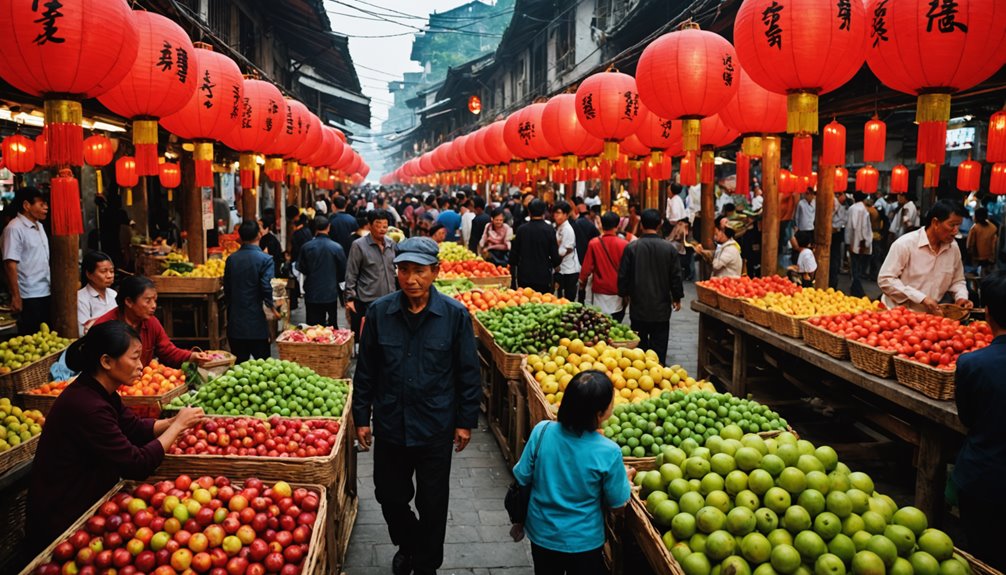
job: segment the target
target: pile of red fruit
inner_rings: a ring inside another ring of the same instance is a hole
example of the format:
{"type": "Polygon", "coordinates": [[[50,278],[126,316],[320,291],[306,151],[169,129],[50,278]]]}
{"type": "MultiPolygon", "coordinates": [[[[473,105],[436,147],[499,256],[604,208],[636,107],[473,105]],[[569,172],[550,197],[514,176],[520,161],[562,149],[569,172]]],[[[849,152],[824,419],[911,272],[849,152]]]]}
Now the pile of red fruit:
{"type": "Polygon", "coordinates": [[[446,279],[453,279],[465,277],[493,277],[506,276],[510,275],[508,268],[502,266],[498,266],[490,262],[478,260],[472,260],[459,262],[445,261],[440,262],[441,273],[439,278],[446,279]]]}
{"type": "Polygon", "coordinates": [[[766,277],[752,278],[746,276],[738,277],[722,277],[709,279],[698,284],[728,297],[758,298],[770,293],[780,293],[786,295],[792,295],[797,292],[801,291],[801,287],[783,277],[774,275],[766,277]]]}
{"type": "Polygon", "coordinates": [[[262,457],[300,458],[329,455],[334,447],[339,429],[338,420],[273,418],[266,420],[249,417],[218,417],[211,418],[183,432],[166,452],[170,455],[222,455],[262,457]]]}
{"type": "Polygon", "coordinates": [[[282,480],[269,487],[257,479],[245,479],[242,489],[225,477],[201,477],[194,481],[184,474],[175,480],[137,486],[132,492],[122,491],[101,505],[96,514],[88,519],[83,527],[54,547],[51,560],[36,569],[36,575],[98,575],[108,573],[120,575],[171,575],[196,573],[214,575],[295,575],[300,573],[318,517],[319,495],[304,488],[294,489],[282,480]]]}
{"type": "Polygon", "coordinates": [[[993,338],[990,328],[986,322],[973,322],[964,326],[958,321],[923,313],[914,312],[902,307],[891,310],[877,311],[812,318],[808,321],[842,337],[885,350],[897,352],[901,357],[914,360],[929,366],[950,370],[955,369],[957,359],[961,354],[983,348],[990,344],[993,338]]]}

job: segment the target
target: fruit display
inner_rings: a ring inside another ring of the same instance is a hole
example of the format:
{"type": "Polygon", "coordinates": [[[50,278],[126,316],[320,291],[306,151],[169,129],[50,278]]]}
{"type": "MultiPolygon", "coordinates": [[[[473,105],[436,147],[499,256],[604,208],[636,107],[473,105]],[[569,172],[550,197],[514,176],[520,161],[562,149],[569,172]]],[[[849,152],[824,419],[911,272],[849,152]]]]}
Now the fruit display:
{"type": "Polygon", "coordinates": [[[767,277],[751,278],[746,276],[738,277],[726,277],[712,278],[697,284],[729,297],[757,298],[762,297],[770,293],[777,293],[787,295],[791,295],[803,290],[798,285],[781,276],[772,275],[767,277]]]}
{"type": "Polygon", "coordinates": [[[558,344],[562,338],[581,338],[589,347],[600,341],[611,342],[634,340],[637,336],[626,326],[616,322],[609,316],[579,303],[570,303],[565,305],[541,304],[536,303],[493,309],[476,313],[477,317],[492,335],[496,343],[508,353],[536,353],[558,344]]]}
{"type": "Polygon", "coordinates": [[[162,274],[163,276],[184,277],[209,278],[219,278],[224,276],[225,263],[225,259],[210,259],[206,263],[193,266],[189,262],[189,269],[184,271],[169,267],[162,274]]]}
{"type": "Polygon", "coordinates": [[[335,445],[341,422],[335,420],[312,420],[286,419],[274,416],[266,420],[244,417],[210,418],[183,432],[165,453],[172,455],[229,455],[245,457],[313,457],[330,455],[335,445]]]}
{"type": "Polygon", "coordinates": [[[36,410],[23,410],[17,406],[13,406],[9,398],[0,398],[0,453],[5,452],[40,434],[45,421],[43,414],[36,410]]]}
{"type": "Polygon", "coordinates": [[[353,336],[353,331],[345,329],[334,329],[328,326],[314,325],[316,326],[303,326],[286,330],[277,337],[277,342],[306,343],[331,344],[341,345],[348,342],[353,336]]]}
{"type": "Polygon", "coordinates": [[[454,297],[459,294],[469,291],[475,287],[469,278],[458,278],[454,279],[439,279],[435,280],[434,284],[438,291],[443,294],[449,296],[454,297]]]}
{"type": "Polygon", "coordinates": [[[663,541],[686,575],[708,575],[712,573],[806,575],[885,575],[967,575],[971,570],[966,561],[954,552],[954,543],[946,533],[929,527],[926,515],[915,507],[898,507],[891,498],[876,491],[873,480],[865,473],[851,471],[829,446],[816,446],[785,432],[771,440],[753,434],[741,436],[739,430],[725,427],[719,436],[711,436],[703,446],[691,439],[683,441],[680,447],[663,447],[660,469],[637,474],[636,480],[655,524],[663,531],[663,541]]]}
{"type": "Polygon", "coordinates": [[[204,573],[242,575],[273,573],[287,575],[300,574],[311,550],[309,546],[314,530],[321,527],[319,516],[324,509],[320,494],[305,488],[294,488],[283,480],[268,485],[257,479],[247,479],[240,486],[224,476],[191,478],[183,474],[174,480],[140,484],[120,491],[99,506],[97,512],[86,520],[82,526],[54,547],[48,561],[35,570],[35,575],[49,575],[85,573],[145,573],[153,575],[174,575],[178,573],[204,573]]]}
{"type": "Polygon", "coordinates": [[[805,288],[791,295],[772,292],[749,301],[754,306],[792,316],[805,317],[824,315],[833,315],[845,313],[852,314],[864,311],[883,309],[883,303],[870,301],[867,297],[852,297],[830,288],[823,290],[812,288],[805,288]]]}
{"type": "Polygon", "coordinates": [[[35,395],[48,396],[54,397],[60,395],[65,388],[73,381],[71,380],[65,380],[63,381],[56,381],[47,383],[37,388],[30,390],[28,393],[35,395]]]}
{"type": "Polygon", "coordinates": [[[957,359],[961,354],[983,348],[992,343],[993,335],[988,324],[984,322],[974,322],[964,325],[958,321],[923,313],[913,312],[902,307],[893,310],[856,314],[849,314],[811,319],[811,323],[847,338],[881,349],[897,352],[900,357],[913,360],[928,366],[951,371],[955,369],[957,359]]]}
{"type": "Polygon", "coordinates": [[[479,260],[481,259],[478,255],[458,243],[445,241],[439,244],[439,258],[441,262],[459,262],[479,260]]]}
{"type": "Polygon", "coordinates": [[[712,384],[706,381],[699,382],[688,376],[687,372],[678,365],[667,367],[661,366],[655,352],[648,350],[609,347],[604,341],[588,346],[578,339],[569,340],[564,338],[544,354],[530,354],[527,359],[527,365],[553,410],[557,411],[568,383],[579,371],[596,370],[606,373],[616,388],[615,405],[633,401],[640,401],[658,396],[665,391],[680,389],[686,390],[713,389],[712,384]]]}
{"type": "Polygon", "coordinates": [[[156,360],[152,360],[150,364],[143,368],[141,377],[129,385],[123,385],[118,388],[118,393],[123,397],[136,396],[159,396],[164,395],[178,387],[185,384],[186,377],[182,370],[168,367],[160,363],[156,360]]]}
{"type": "Polygon", "coordinates": [[[672,392],[663,392],[657,397],[637,403],[618,406],[603,427],[604,434],[620,446],[624,455],[637,457],[658,456],[658,463],[662,463],[666,456],[662,457],[664,446],[701,445],[714,436],[739,437],[745,432],[754,433],[786,430],[788,422],[767,407],[750,400],[712,391],[697,391],[689,394],[679,390],[672,392]]]}
{"type": "Polygon", "coordinates": [[[349,392],[348,382],[321,376],[309,369],[292,362],[270,358],[250,360],[232,367],[222,375],[204,384],[198,391],[184,394],[174,399],[166,408],[176,410],[186,406],[202,407],[208,414],[221,415],[240,415],[262,417],[277,415],[284,417],[341,417],[349,392]]]}
{"type": "Polygon", "coordinates": [[[541,303],[563,305],[570,303],[566,298],[559,298],[552,294],[542,294],[530,288],[520,288],[513,290],[502,288],[490,288],[486,289],[476,289],[457,294],[454,298],[466,305],[470,313],[492,309],[498,309],[530,303],[541,303]]]}
{"type": "Polygon", "coordinates": [[[40,360],[41,358],[61,350],[68,346],[71,340],[67,338],[60,337],[57,332],[51,330],[46,323],[42,323],[38,332],[30,335],[16,336],[0,344],[0,375],[6,374],[40,360]]]}
{"type": "Polygon", "coordinates": [[[510,276],[508,268],[495,265],[489,262],[478,260],[456,262],[448,261],[441,262],[439,277],[443,279],[470,278],[491,277],[510,276]]]}

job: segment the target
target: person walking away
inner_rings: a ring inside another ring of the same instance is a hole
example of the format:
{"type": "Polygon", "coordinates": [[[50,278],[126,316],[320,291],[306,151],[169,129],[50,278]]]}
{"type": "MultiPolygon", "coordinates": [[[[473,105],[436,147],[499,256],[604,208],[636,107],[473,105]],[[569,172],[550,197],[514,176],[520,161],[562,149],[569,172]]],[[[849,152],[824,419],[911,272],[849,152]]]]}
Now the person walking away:
{"type": "Polygon", "coordinates": [[[848,246],[851,260],[850,268],[852,280],[850,294],[854,297],[862,297],[866,295],[861,281],[868,275],[873,246],[873,229],[869,209],[866,204],[867,195],[857,190],[853,195],[855,203],[848,211],[848,222],[845,233],[845,242],[848,246]]]}
{"type": "Polygon", "coordinates": [[[555,233],[561,262],[556,269],[556,282],[558,286],[558,296],[573,301],[577,298],[577,280],[581,267],[580,262],[577,256],[575,232],[568,218],[572,210],[571,206],[566,201],[560,201],[554,205],[552,214],[556,229],[555,233]]]}
{"type": "Polygon", "coordinates": [[[665,210],[665,218],[672,226],[688,217],[683,200],[680,196],[683,191],[683,187],[679,184],[673,182],[668,189],[668,195],[665,210]]]}
{"type": "Polygon", "coordinates": [[[274,304],[271,282],[274,276],[273,261],[259,246],[260,230],[254,221],[246,220],[239,227],[238,231],[242,246],[227,258],[224,271],[223,286],[227,307],[228,322],[227,326],[228,342],[238,364],[253,357],[259,359],[269,358],[271,354],[268,321],[265,310],[269,310],[274,320],[280,315],[274,304]]]}
{"type": "Polygon", "coordinates": [[[844,192],[835,193],[832,221],[832,236],[830,248],[829,273],[829,287],[837,290],[838,284],[838,277],[841,272],[845,255],[845,251],[843,248],[843,243],[845,239],[845,230],[848,220],[848,208],[846,205],[846,196],[844,192]]]}
{"type": "Polygon", "coordinates": [[[14,203],[20,213],[5,226],[3,234],[3,260],[11,296],[11,311],[18,315],[17,325],[19,335],[29,335],[37,332],[42,324],[50,321],[50,293],[51,278],[49,262],[49,241],[41,222],[46,219],[49,207],[42,193],[34,187],[26,187],[16,191],[14,203]]]}
{"type": "Polygon", "coordinates": [[[349,315],[351,328],[359,339],[361,321],[365,316],[369,305],[375,300],[396,290],[394,256],[395,258],[395,244],[387,235],[389,224],[389,215],[381,209],[367,213],[367,221],[370,233],[354,241],[350,249],[346,271],[345,290],[346,310],[349,315]]]}
{"type": "Polygon", "coordinates": [[[315,237],[301,248],[297,267],[305,277],[304,285],[306,312],[306,323],[310,325],[326,325],[338,329],[338,321],[340,284],[345,280],[347,273],[347,258],[341,246],[331,238],[331,224],[326,216],[320,215],[314,218],[315,237]]]}
{"type": "Polygon", "coordinates": [[[1006,380],[1002,376],[1002,367],[1006,361],[1006,272],[999,270],[986,277],[981,284],[982,297],[987,306],[986,316],[994,339],[987,347],[959,356],[956,367],[956,390],[955,399],[961,423],[967,428],[967,433],[957,458],[951,477],[951,488],[956,490],[962,524],[968,543],[967,549],[994,568],[1000,571],[1006,570],[1006,555],[1002,543],[1006,538],[1006,528],[1000,519],[1006,512],[1006,504],[996,498],[987,497],[988,489],[995,489],[1006,470],[1006,420],[1002,415],[1006,407],[1006,380]]]}
{"type": "Polygon", "coordinates": [[[442,210],[436,218],[435,222],[443,225],[446,229],[446,241],[456,242],[458,238],[458,232],[461,226],[461,215],[453,209],[456,204],[454,199],[447,196],[442,196],[440,203],[442,210]]]}
{"type": "Polygon", "coordinates": [[[608,211],[602,218],[603,234],[589,241],[584,262],[579,274],[579,284],[581,292],[586,290],[588,280],[593,276],[591,296],[591,304],[599,307],[601,311],[612,316],[616,321],[621,322],[625,315],[623,298],[618,294],[618,272],[623,253],[628,244],[624,239],[618,237],[616,232],[619,222],[618,214],[608,211]]]}
{"type": "Polygon", "coordinates": [[[892,242],[906,234],[916,230],[920,225],[918,209],[907,193],[900,193],[896,195],[897,199],[897,205],[891,217],[891,232],[892,242]]]}
{"type": "Polygon", "coordinates": [[[115,308],[116,291],[111,288],[115,275],[114,265],[110,256],[102,252],[90,250],[85,250],[83,257],[82,269],[84,277],[84,285],[77,293],[77,310],[79,335],[83,336],[94,320],[115,308]]]}
{"type": "Polygon", "coordinates": [[[463,452],[478,421],[481,381],[470,314],[463,305],[432,287],[439,272],[438,247],[430,238],[411,238],[402,242],[394,261],[401,290],[380,297],[368,305],[354,381],[353,413],[357,439],[363,451],[370,449],[373,437],[375,495],[381,507],[393,543],[398,547],[392,562],[393,574],[433,575],[442,563],[450,490],[451,449],[463,452]],[[414,497],[418,518],[409,506],[414,497]]]}
{"type": "Polygon", "coordinates": [[[985,275],[994,268],[996,259],[996,250],[998,243],[998,227],[988,219],[988,210],[984,207],[978,207],[975,211],[975,223],[969,231],[967,237],[967,250],[974,265],[978,267],[979,275],[985,275]]]}
{"type": "Polygon", "coordinates": [[[694,248],[690,242],[690,226],[687,218],[674,224],[669,235],[668,239],[677,251],[681,265],[683,281],[693,281],[694,277],[694,269],[693,260],[694,248]]]}
{"type": "Polygon", "coordinates": [[[876,205],[880,200],[875,201],[872,197],[868,196],[865,202],[869,215],[871,225],[872,237],[871,255],[868,276],[872,280],[876,281],[877,275],[884,259],[886,248],[885,244],[888,224],[885,210],[876,205]]]}
{"type": "Polygon", "coordinates": [[[352,243],[354,240],[353,234],[359,227],[356,218],[346,212],[347,199],[342,196],[337,196],[333,202],[333,208],[334,212],[329,221],[330,225],[329,236],[342,247],[344,253],[348,254],[352,243]]]}
{"type": "Polygon", "coordinates": [[[669,323],[672,311],[679,311],[684,293],[681,277],[681,270],[676,253],[672,245],[657,234],[661,219],[660,213],[652,208],[642,211],[640,219],[643,233],[637,240],[626,247],[619,267],[618,282],[618,294],[629,300],[631,325],[640,338],[640,347],[655,351],[661,364],[665,364],[669,335],[669,323]]]}
{"type": "Polygon", "coordinates": [[[527,205],[531,220],[517,229],[512,244],[510,258],[510,265],[518,287],[529,287],[543,294],[553,292],[553,269],[561,263],[555,231],[544,219],[546,205],[542,200],[534,199],[527,205]]]}
{"type": "Polygon", "coordinates": [[[304,244],[311,240],[313,235],[309,225],[310,221],[306,214],[299,214],[294,220],[293,232],[291,236],[291,242],[290,259],[292,263],[291,270],[292,281],[288,288],[290,293],[290,309],[295,311],[299,306],[299,302],[302,292],[302,286],[303,278],[296,266],[300,251],[304,244]]]}
{"type": "Polygon", "coordinates": [[[486,199],[481,196],[475,196],[472,201],[473,209],[473,217],[470,223],[470,234],[466,244],[469,250],[476,254],[480,253],[480,245],[487,226],[490,224],[492,218],[486,212],[486,199]]]}
{"type": "Polygon", "coordinates": [[[504,222],[505,214],[503,208],[494,208],[490,222],[485,226],[478,250],[472,250],[481,254],[483,258],[497,265],[505,266],[509,265],[509,254],[511,247],[512,229],[504,222]]]}
{"type": "MultiPolygon", "coordinates": [[[[259,220],[260,234],[259,245],[265,254],[271,257],[274,263],[274,277],[278,277],[281,268],[285,262],[285,255],[278,239],[273,232],[274,222],[271,218],[264,218],[259,220]]],[[[240,225],[238,232],[240,236],[240,225]]]]}
{"type": "Polygon", "coordinates": [[[940,200],[926,213],[926,227],[903,235],[892,244],[878,277],[878,284],[883,293],[881,300],[889,309],[900,305],[916,311],[942,315],[939,302],[947,292],[951,293],[956,304],[969,309],[973,306],[968,296],[960,250],[955,241],[956,234],[966,212],[961,204],[948,200],[940,200]]]}
{"type": "Polygon", "coordinates": [[[624,465],[619,447],[595,431],[613,414],[614,388],[609,378],[598,370],[586,370],[573,377],[566,388],[556,422],[543,421],[535,426],[520,459],[512,470],[518,484],[532,487],[525,523],[511,530],[518,540],[525,533],[531,542],[535,575],[601,575],[609,572],[604,565],[603,548],[605,542],[604,509],[623,509],[631,494],[630,481],[636,471],[624,465]]]}
{"type": "Polygon", "coordinates": [[[470,241],[472,233],[472,224],[475,216],[473,199],[466,199],[461,205],[461,230],[459,242],[461,245],[467,247],[470,241]]]}
{"type": "Polygon", "coordinates": [[[575,199],[580,202],[574,206],[576,218],[571,221],[576,239],[576,248],[578,258],[582,268],[589,242],[601,234],[594,222],[590,217],[588,206],[578,198],[575,199]]]}

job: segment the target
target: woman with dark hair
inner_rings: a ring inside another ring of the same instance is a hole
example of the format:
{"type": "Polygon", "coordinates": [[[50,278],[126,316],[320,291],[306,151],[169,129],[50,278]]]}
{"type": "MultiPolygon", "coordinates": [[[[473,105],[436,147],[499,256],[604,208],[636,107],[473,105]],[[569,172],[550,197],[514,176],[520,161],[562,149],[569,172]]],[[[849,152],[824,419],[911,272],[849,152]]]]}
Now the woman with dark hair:
{"type": "Polygon", "coordinates": [[[165,420],[141,419],[129,408],[124,406],[117,390],[121,386],[131,385],[142,373],[140,337],[132,328],[120,321],[110,321],[92,327],[85,336],[72,344],[67,352],[67,364],[81,375],[56,398],[47,418],[35,455],[28,498],[27,546],[31,555],[47,545],[122,478],[142,480],[154,472],[163,460],[165,451],[184,430],[198,423],[204,414],[200,408],[184,408],[174,418],[165,420]]]}
{"type": "Polygon", "coordinates": [[[606,572],[602,552],[604,541],[604,508],[620,508],[626,504],[630,495],[630,471],[623,465],[621,452],[617,445],[595,431],[613,414],[614,388],[609,378],[601,371],[587,370],[574,376],[565,389],[558,415],[558,424],[543,421],[535,427],[513,472],[518,483],[531,486],[531,495],[525,525],[515,525],[511,532],[517,541],[526,533],[532,544],[532,554],[536,575],[598,575],[606,572]]]}
{"type": "Polygon", "coordinates": [[[116,298],[117,307],[111,310],[94,321],[94,326],[111,321],[122,321],[138,333],[142,346],[141,358],[142,366],[147,366],[156,356],[161,363],[170,367],[179,368],[183,362],[192,361],[201,364],[211,360],[208,353],[182,350],[171,342],[158,319],[154,315],[157,305],[157,291],[151,279],[141,276],[130,276],[123,280],[116,298]]]}
{"type": "Polygon", "coordinates": [[[116,291],[110,288],[114,280],[115,272],[114,264],[110,256],[100,251],[86,250],[83,255],[82,272],[82,282],[83,286],[77,293],[77,308],[79,335],[83,336],[94,321],[98,318],[116,307],[116,291]]]}
{"type": "Polygon", "coordinates": [[[486,259],[497,265],[507,266],[508,262],[512,236],[511,227],[505,223],[505,214],[503,208],[494,208],[491,214],[491,220],[485,227],[480,244],[481,255],[486,259]]]}

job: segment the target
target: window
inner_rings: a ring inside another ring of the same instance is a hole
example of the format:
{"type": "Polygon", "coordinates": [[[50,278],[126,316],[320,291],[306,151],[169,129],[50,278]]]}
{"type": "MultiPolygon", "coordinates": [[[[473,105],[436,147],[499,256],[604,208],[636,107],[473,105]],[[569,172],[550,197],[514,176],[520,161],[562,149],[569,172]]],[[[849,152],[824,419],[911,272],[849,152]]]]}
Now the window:
{"type": "Polygon", "coordinates": [[[547,53],[547,47],[544,41],[538,40],[531,51],[531,82],[530,91],[536,95],[541,95],[546,91],[547,77],[547,66],[548,62],[547,53]]]}
{"type": "Polygon", "coordinates": [[[555,33],[556,61],[556,69],[557,73],[562,73],[573,69],[576,64],[575,51],[575,37],[576,33],[575,14],[567,14],[564,19],[559,21],[555,33]]]}
{"type": "Polygon", "coordinates": [[[244,12],[240,12],[239,25],[239,32],[240,52],[250,61],[258,63],[256,51],[258,37],[254,23],[244,12]]]}
{"type": "Polygon", "coordinates": [[[209,4],[208,23],[213,32],[225,42],[231,44],[232,10],[232,6],[229,0],[209,0],[209,4]]]}

